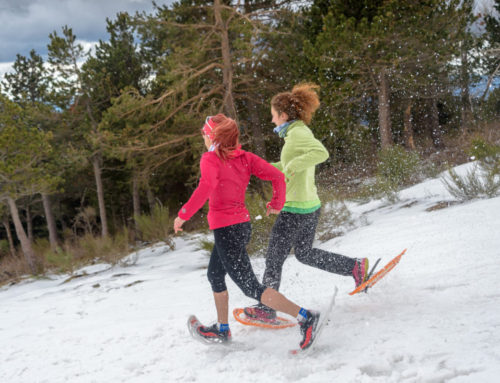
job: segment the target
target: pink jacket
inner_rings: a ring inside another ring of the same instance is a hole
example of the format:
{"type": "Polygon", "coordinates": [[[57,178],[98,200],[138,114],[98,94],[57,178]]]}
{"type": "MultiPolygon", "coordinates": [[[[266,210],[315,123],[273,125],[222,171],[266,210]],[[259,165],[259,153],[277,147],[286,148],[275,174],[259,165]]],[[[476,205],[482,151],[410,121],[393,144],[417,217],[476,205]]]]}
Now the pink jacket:
{"type": "Polygon", "coordinates": [[[281,210],[285,202],[286,186],[283,173],[255,154],[239,149],[233,152],[234,157],[226,162],[222,161],[214,152],[206,152],[200,160],[201,178],[198,186],[191,196],[188,202],[180,209],[178,216],[184,220],[189,220],[205,203],[209,198],[209,208],[208,219],[210,230],[249,221],[250,216],[245,204],[245,192],[252,174],[264,180],[272,181],[273,193],[272,199],[267,206],[277,210],[281,210]]]}

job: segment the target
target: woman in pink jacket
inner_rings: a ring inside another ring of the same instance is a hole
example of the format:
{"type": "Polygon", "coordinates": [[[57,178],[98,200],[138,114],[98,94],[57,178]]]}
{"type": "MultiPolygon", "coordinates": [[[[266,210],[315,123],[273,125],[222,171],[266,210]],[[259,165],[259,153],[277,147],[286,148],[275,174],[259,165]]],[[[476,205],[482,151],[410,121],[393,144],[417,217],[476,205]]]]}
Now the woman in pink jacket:
{"type": "Polygon", "coordinates": [[[277,291],[261,284],[254,274],[246,248],[251,236],[250,216],[244,202],[246,189],[252,174],[262,179],[272,181],[273,196],[267,207],[267,214],[279,212],[284,205],[286,188],[283,173],[256,155],[242,150],[239,144],[239,130],[235,121],[221,114],[208,118],[202,130],[203,136],[208,152],[204,153],[200,161],[201,177],[199,184],[187,203],[181,208],[174,222],[174,229],[176,233],[181,230],[183,223],[188,220],[209,200],[208,220],[210,229],[214,231],[215,244],[209,263],[207,274],[213,293],[217,312],[218,322],[211,326],[197,325],[195,330],[198,335],[211,342],[228,342],[231,338],[228,322],[228,294],[225,282],[225,277],[228,273],[231,278],[246,295],[272,308],[297,318],[303,338],[299,345],[303,349],[308,348],[314,340],[319,319],[319,313],[301,308],[277,291]]]}

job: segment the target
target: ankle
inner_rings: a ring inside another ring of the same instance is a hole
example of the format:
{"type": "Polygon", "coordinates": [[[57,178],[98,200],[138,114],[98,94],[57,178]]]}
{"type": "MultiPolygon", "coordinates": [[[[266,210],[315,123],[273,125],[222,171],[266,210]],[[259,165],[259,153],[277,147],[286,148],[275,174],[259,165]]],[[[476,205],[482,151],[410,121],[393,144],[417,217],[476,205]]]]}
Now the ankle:
{"type": "Polygon", "coordinates": [[[218,329],[219,331],[223,332],[228,331],[230,330],[229,325],[228,323],[218,323],[220,322],[217,323],[218,329]]]}
{"type": "Polygon", "coordinates": [[[300,308],[299,312],[296,318],[298,321],[299,322],[303,322],[307,320],[308,314],[308,310],[304,309],[305,308],[300,308]]]}

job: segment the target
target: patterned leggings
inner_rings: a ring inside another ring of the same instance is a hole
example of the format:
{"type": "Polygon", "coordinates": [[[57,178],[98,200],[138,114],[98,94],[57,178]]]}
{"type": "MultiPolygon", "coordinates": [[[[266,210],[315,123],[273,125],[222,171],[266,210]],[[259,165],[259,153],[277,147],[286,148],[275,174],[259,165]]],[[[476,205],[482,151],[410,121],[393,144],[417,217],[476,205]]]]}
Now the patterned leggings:
{"type": "Polygon", "coordinates": [[[254,274],[246,248],[251,236],[251,225],[248,221],[214,230],[215,245],[210,258],[207,275],[213,291],[217,293],[227,290],[225,279],[227,273],[235,283],[243,292],[246,296],[254,298],[260,302],[262,294],[267,287],[262,285],[254,274]]]}
{"type": "Polygon", "coordinates": [[[263,285],[279,290],[283,265],[291,250],[294,246],[296,259],[304,264],[333,273],[351,277],[355,263],[355,259],[319,249],[312,248],[316,229],[319,220],[320,212],[320,208],[314,212],[307,214],[299,214],[281,211],[272,229],[270,241],[266,257],[266,267],[263,279],[263,285]]]}

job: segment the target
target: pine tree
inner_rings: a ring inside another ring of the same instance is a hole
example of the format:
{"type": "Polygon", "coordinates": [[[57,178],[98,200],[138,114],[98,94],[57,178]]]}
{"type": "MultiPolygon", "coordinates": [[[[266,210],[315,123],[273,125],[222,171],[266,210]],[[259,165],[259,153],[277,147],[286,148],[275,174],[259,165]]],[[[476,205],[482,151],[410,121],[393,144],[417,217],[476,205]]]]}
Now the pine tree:
{"type": "MultiPolygon", "coordinates": [[[[470,2],[442,2],[438,1],[421,4],[415,10],[415,16],[405,22],[405,27],[409,33],[405,33],[407,42],[406,48],[402,53],[405,58],[399,67],[393,82],[393,89],[403,115],[403,130],[404,142],[408,148],[412,148],[413,134],[413,124],[427,127],[426,131],[430,134],[435,147],[440,148],[444,147],[443,135],[444,131],[439,116],[439,107],[447,107],[456,86],[454,81],[462,76],[467,77],[472,68],[461,65],[457,67],[457,58],[463,56],[463,40],[472,41],[468,32],[468,26],[471,21],[471,11],[470,2]],[[423,110],[420,119],[418,109],[423,110]],[[460,76],[457,72],[458,68],[462,71],[460,76]]],[[[474,62],[469,59],[469,65],[474,62]]]]}
{"type": "MultiPolygon", "coordinates": [[[[12,99],[26,109],[30,109],[31,123],[38,128],[47,131],[52,131],[55,124],[55,112],[51,105],[51,99],[49,91],[50,75],[45,67],[43,59],[32,49],[29,58],[19,55],[13,65],[13,72],[5,75],[4,88],[11,95],[12,99]]],[[[55,191],[55,187],[41,193],[43,206],[49,234],[49,241],[54,250],[57,246],[58,240],[56,226],[49,195],[55,191]]],[[[30,205],[28,200],[26,207],[28,231],[30,240],[32,240],[32,220],[30,216],[30,205]]],[[[53,171],[61,167],[59,161],[61,157],[59,152],[54,158],[46,158],[47,162],[57,162],[59,166],[52,166],[53,171]]]]}
{"type": "Polygon", "coordinates": [[[489,76],[485,90],[480,99],[484,101],[493,81],[494,78],[499,76],[500,72],[500,0],[495,0],[494,7],[496,14],[490,14],[485,17],[486,22],[487,40],[489,44],[487,51],[487,63],[489,76]]]}
{"type": "Polygon", "coordinates": [[[28,103],[33,104],[37,102],[45,102],[47,99],[48,85],[48,76],[42,57],[37,54],[35,50],[31,50],[28,58],[17,53],[16,59],[12,67],[13,71],[4,75],[5,81],[1,82],[5,92],[9,94],[15,102],[22,103],[28,103]]]}
{"type": "Polygon", "coordinates": [[[4,202],[0,207],[0,215],[2,219],[2,224],[4,228],[7,238],[7,240],[9,247],[10,254],[12,257],[16,257],[16,251],[12,234],[10,222],[10,216],[8,212],[8,207],[6,203],[4,202]]]}
{"type": "Polygon", "coordinates": [[[96,47],[93,55],[84,51],[81,45],[76,43],[76,37],[68,26],[63,28],[63,36],[59,36],[56,32],[50,35],[51,42],[49,46],[49,61],[55,69],[55,80],[54,87],[57,91],[59,104],[70,118],[75,129],[72,140],[79,149],[82,155],[86,157],[92,166],[96,185],[102,236],[107,236],[109,231],[107,218],[102,170],[105,159],[105,152],[99,127],[104,112],[111,106],[113,98],[118,97],[123,89],[128,86],[140,88],[147,72],[142,64],[142,60],[137,52],[133,29],[130,16],[125,13],[118,13],[115,20],[107,20],[107,30],[110,36],[109,41],[100,41],[96,47]],[[79,65],[80,61],[84,61],[83,65],[79,65]]]}
{"type": "Polygon", "coordinates": [[[32,272],[37,274],[39,266],[30,242],[22,225],[16,200],[28,196],[44,192],[60,182],[58,178],[50,175],[47,168],[45,159],[51,156],[52,148],[51,144],[52,134],[39,129],[30,122],[29,109],[20,107],[2,95],[0,95],[0,176],[2,180],[0,184],[0,199],[8,204],[17,235],[27,262],[32,272]]]}
{"type": "Polygon", "coordinates": [[[378,114],[378,127],[381,147],[385,148],[392,145],[393,139],[391,101],[395,92],[404,90],[409,96],[414,92],[411,88],[412,84],[423,83],[424,78],[423,73],[430,75],[428,70],[420,71],[428,65],[434,73],[442,72],[455,53],[458,39],[463,35],[465,16],[457,1],[444,2],[437,0],[422,2],[402,2],[390,0],[361,1],[357,0],[332,0],[328,9],[328,14],[315,23],[321,25],[321,32],[307,46],[307,52],[313,58],[318,71],[319,83],[331,91],[327,101],[343,116],[346,110],[359,119],[369,121],[369,115],[365,112],[375,106],[378,114]]]}
{"type": "Polygon", "coordinates": [[[98,100],[91,99],[90,92],[93,86],[86,77],[84,72],[80,67],[79,63],[86,58],[88,53],[84,51],[82,45],[76,43],[76,38],[71,28],[64,26],[62,30],[62,37],[55,31],[49,35],[50,41],[48,48],[48,61],[53,69],[53,85],[55,102],[69,117],[68,119],[73,127],[72,141],[82,154],[89,160],[93,167],[98,199],[101,222],[102,237],[108,235],[107,217],[105,208],[102,178],[102,156],[98,146],[96,148],[92,133],[97,131],[99,108],[98,100]]]}
{"type": "MultiPolygon", "coordinates": [[[[270,50],[264,37],[268,28],[262,21],[267,11],[263,2],[246,2],[240,6],[217,0],[212,2],[183,0],[170,6],[157,7],[153,15],[139,15],[136,20],[141,41],[140,49],[154,75],[147,95],[127,91],[116,102],[115,112],[122,110],[121,118],[136,123],[142,121],[134,136],[128,136],[126,149],[131,152],[135,151],[156,150],[163,152],[164,156],[152,155],[150,159],[164,162],[164,158],[170,159],[169,172],[190,174],[193,182],[197,179],[194,170],[200,154],[199,130],[206,116],[222,112],[237,119],[243,131],[248,133],[258,141],[264,136],[258,133],[263,122],[251,123],[259,120],[260,108],[265,108],[265,113],[269,113],[267,94],[262,89],[269,89],[268,83],[258,76],[266,71],[262,64],[270,50]],[[142,116],[155,116],[155,121],[142,116]]],[[[265,144],[260,140],[261,155],[265,150],[265,144]]]]}

